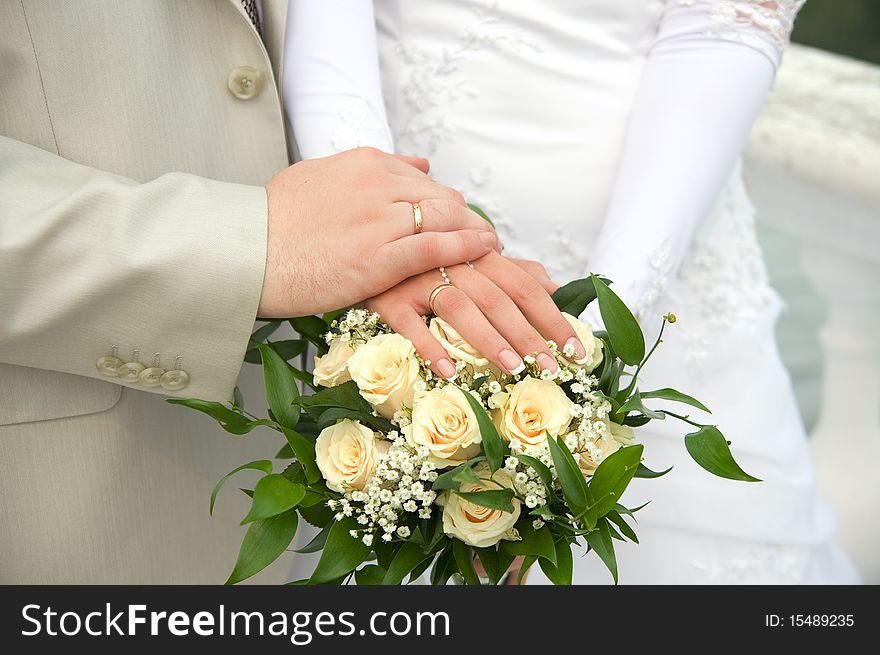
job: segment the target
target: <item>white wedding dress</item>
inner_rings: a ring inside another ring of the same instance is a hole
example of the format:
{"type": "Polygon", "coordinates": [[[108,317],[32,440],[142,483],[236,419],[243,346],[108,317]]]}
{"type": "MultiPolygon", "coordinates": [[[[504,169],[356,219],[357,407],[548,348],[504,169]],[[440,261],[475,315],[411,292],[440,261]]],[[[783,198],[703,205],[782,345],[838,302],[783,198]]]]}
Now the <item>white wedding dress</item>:
{"type": "MultiPolygon", "coordinates": [[[[678,316],[642,377],[641,389],[670,386],[696,396],[713,410],[712,416],[691,411],[694,419],[719,425],[743,469],[764,481],[752,484],[716,479],[691,461],[682,442],[688,426],[673,420],[655,421],[638,431],[651,469],[675,468],[662,479],[635,481],[622,500],[630,507],[652,500],[638,515],[640,545],[617,543],[621,583],[855,583],[858,575],[833,542],[834,520],[826,504],[817,496],[806,437],[773,336],[781,301],[769,285],[738,160],[754,118],[769,87],[801,0],[713,0],[449,0],[442,2],[379,0],[374,4],[385,106],[377,90],[371,7],[363,0],[291,1],[285,73],[285,100],[302,155],[310,158],[365,144],[397,152],[429,157],[433,175],[484,208],[496,222],[508,254],[540,260],[560,283],[594,271],[611,277],[651,338],[666,311],[678,316]]],[[[575,559],[574,583],[609,583],[610,577],[594,555],[575,559]]],[[[547,583],[536,566],[528,582],[547,583]]]]}

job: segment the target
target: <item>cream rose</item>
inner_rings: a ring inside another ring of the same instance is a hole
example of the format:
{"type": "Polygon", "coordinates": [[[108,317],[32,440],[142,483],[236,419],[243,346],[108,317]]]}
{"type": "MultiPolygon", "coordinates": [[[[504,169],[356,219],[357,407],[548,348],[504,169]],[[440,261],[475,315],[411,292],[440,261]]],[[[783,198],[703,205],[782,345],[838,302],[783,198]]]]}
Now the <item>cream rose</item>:
{"type": "MultiPolygon", "coordinates": [[[[513,527],[520,516],[521,508],[521,501],[515,497],[511,500],[514,509],[512,513],[484,507],[471,502],[450,491],[445,491],[438,500],[443,510],[442,520],[445,534],[459,539],[467,544],[478,548],[492,546],[502,539],[513,527]]],[[[469,492],[507,488],[513,488],[513,482],[509,473],[504,469],[500,469],[494,473],[493,480],[483,480],[480,484],[462,483],[460,491],[469,492]]],[[[482,478],[489,478],[490,474],[489,468],[484,462],[473,469],[482,478]]]]}
{"type": "Polygon", "coordinates": [[[398,334],[382,334],[372,338],[357,349],[348,361],[348,371],[360,390],[361,394],[383,417],[390,418],[405,404],[411,406],[414,394],[414,386],[419,377],[419,366],[413,345],[409,340],[398,334]]]}
{"type": "Polygon", "coordinates": [[[428,448],[432,462],[439,467],[445,467],[457,465],[479,454],[480,450],[481,437],[476,416],[460,388],[453,385],[448,385],[441,388],[436,388],[415,397],[411,423],[403,428],[403,433],[411,444],[428,448]]]}
{"type": "Polygon", "coordinates": [[[513,385],[509,385],[506,392],[497,393],[491,398],[499,409],[494,412],[495,422],[502,437],[510,441],[517,440],[526,448],[538,446],[546,442],[547,431],[554,436],[565,434],[572,419],[571,409],[573,405],[564,392],[555,382],[528,377],[513,385]]]}
{"type": "Polygon", "coordinates": [[[491,372],[497,376],[500,372],[493,364],[469,343],[450,325],[440,318],[433,318],[430,323],[429,329],[431,333],[439,342],[453,360],[465,362],[475,374],[491,372]]]}
{"type": "Polygon", "coordinates": [[[339,385],[352,379],[348,370],[348,360],[355,351],[349,344],[337,339],[330,345],[328,353],[320,357],[315,356],[315,365],[313,373],[315,383],[322,386],[331,387],[339,385]]]}
{"type": "Polygon", "coordinates": [[[602,362],[603,356],[602,341],[594,337],[591,326],[587,323],[582,322],[577,318],[564,312],[563,315],[575,331],[576,335],[583,345],[585,349],[586,355],[578,361],[571,360],[576,364],[586,369],[591,372],[602,362]]]}
{"type": "Polygon", "coordinates": [[[316,441],[316,462],[329,488],[340,493],[347,487],[363,490],[372,474],[378,460],[379,451],[374,432],[356,421],[348,419],[343,419],[321,431],[316,441]]]}

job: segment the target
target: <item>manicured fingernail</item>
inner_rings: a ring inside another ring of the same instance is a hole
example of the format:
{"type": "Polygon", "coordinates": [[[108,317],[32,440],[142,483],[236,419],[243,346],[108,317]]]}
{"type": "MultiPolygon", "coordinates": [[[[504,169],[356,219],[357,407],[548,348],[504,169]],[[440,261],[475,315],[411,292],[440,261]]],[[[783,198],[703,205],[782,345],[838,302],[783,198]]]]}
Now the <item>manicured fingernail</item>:
{"type": "Polygon", "coordinates": [[[448,359],[439,359],[436,365],[438,371],[444,379],[449,380],[455,377],[456,371],[454,364],[448,359]]]}
{"type": "Polygon", "coordinates": [[[585,349],[581,341],[577,337],[572,337],[567,340],[563,349],[563,355],[568,359],[577,363],[583,363],[586,356],[585,349]]]}
{"type": "Polygon", "coordinates": [[[493,232],[482,231],[479,236],[480,239],[483,244],[484,245],[490,248],[495,248],[497,241],[496,237],[493,232]]]}
{"type": "Polygon", "coordinates": [[[542,370],[546,370],[551,372],[555,372],[558,368],[558,364],[554,358],[549,355],[545,353],[540,353],[537,358],[537,361],[540,366],[542,370]]]}
{"type": "Polygon", "coordinates": [[[499,355],[499,359],[504,367],[513,375],[516,375],[525,370],[525,364],[521,358],[512,351],[505,349],[499,355]]]}

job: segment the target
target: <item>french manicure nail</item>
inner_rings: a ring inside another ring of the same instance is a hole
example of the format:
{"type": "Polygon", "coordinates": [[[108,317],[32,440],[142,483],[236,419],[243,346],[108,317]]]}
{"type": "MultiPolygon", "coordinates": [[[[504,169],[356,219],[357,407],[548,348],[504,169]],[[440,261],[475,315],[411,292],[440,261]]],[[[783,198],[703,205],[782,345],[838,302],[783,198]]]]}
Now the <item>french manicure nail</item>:
{"type": "Polygon", "coordinates": [[[558,368],[558,364],[554,358],[549,355],[545,353],[538,354],[537,360],[542,370],[546,370],[551,372],[555,372],[558,368]]]}
{"type": "Polygon", "coordinates": [[[499,354],[499,359],[502,364],[512,375],[516,375],[525,370],[525,364],[521,358],[513,352],[507,349],[500,352],[499,354]]]}
{"type": "Polygon", "coordinates": [[[568,359],[577,363],[583,363],[586,356],[585,349],[581,341],[577,337],[572,337],[567,340],[564,348],[563,349],[563,354],[568,359]],[[569,350],[569,346],[573,351],[571,355],[566,355],[566,350],[569,350]]]}
{"type": "Polygon", "coordinates": [[[443,358],[437,361],[436,367],[438,371],[444,379],[449,380],[455,377],[456,371],[454,364],[448,359],[443,358]]]}

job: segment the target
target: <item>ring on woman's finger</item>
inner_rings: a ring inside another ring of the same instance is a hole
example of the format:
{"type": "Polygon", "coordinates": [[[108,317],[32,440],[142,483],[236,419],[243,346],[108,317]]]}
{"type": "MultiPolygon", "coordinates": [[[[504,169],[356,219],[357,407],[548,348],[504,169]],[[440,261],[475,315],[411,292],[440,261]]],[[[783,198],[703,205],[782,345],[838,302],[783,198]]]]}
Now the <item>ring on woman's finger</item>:
{"type": "Polygon", "coordinates": [[[420,206],[416,203],[412,203],[413,212],[414,228],[414,234],[421,234],[423,227],[423,221],[422,212],[420,206]]]}
{"type": "Polygon", "coordinates": [[[437,313],[434,307],[434,303],[438,295],[444,290],[448,288],[454,288],[453,285],[447,282],[444,282],[433,289],[429,297],[428,304],[432,314],[437,315],[437,313]]]}

